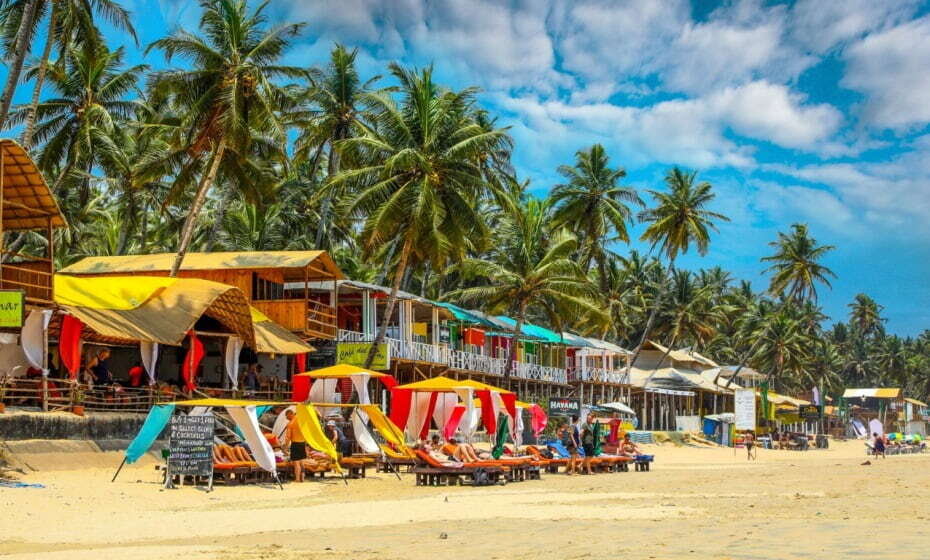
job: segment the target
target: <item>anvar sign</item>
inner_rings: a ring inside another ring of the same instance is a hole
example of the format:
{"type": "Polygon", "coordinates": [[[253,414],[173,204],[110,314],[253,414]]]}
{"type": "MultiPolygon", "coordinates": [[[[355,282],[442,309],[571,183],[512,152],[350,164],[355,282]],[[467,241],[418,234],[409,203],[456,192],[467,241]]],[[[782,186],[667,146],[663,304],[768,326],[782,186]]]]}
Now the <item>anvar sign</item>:
{"type": "Polygon", "coordinates": [[[735,430],[756,430],[756,397],[754,389],[736,389],[734,393],[735,415],[735,430]]]}
{"type": "MultiPolygon", "coordinates": [[[[367,356],[371,346],[370,342],[338,342],[337,349],[336,363],[346,364],[364,367],[367,356]]],[[[370,368],[374,370],[386,370],[390,369],[390,352],[388,344],[384,343],[378,345],[377,352],[370,368]]]]}
{"type": "Polygon", "coordinates": [[[0,327],[22,327],[24,320],[24,292],[17,290],[0,290],[0,327]]]}

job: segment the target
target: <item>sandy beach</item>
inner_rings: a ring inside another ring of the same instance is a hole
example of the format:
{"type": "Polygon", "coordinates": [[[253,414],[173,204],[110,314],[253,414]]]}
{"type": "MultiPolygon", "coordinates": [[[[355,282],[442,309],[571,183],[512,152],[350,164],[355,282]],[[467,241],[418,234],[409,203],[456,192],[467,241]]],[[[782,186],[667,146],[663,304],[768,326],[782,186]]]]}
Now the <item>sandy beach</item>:
{"type": "Polygon", "coordinates": [[[788,558],[806,557],[926,558],[929,487],[925,484],[930,455],[896,456],[866,464],[861,442],[848,442],[805,453],[762,450],[756,462],[748,462],[740,450],[650,446],[658,459],[652,472],[583,476],[547,475],[541,480],[488,488],[417,488],[410,474],[400,480],[381,473],[345,485],[338,479],[286,485],[283,491],[271,485],[218,487],[211,494],[194,487],[163,491],[152,459],[125,469],[114,484],[109,481],[121,456],[113,451],[93,459],[102,466],[63,471],[67,457],[49,455],[26,458],[38,470],[21,477],[22,481],[44,484],[45,489],[0,488],[0,553],[9,558],[164,558],[168,557],[257,559],[338,558],[366,559],[487,558],[788,558]]]}

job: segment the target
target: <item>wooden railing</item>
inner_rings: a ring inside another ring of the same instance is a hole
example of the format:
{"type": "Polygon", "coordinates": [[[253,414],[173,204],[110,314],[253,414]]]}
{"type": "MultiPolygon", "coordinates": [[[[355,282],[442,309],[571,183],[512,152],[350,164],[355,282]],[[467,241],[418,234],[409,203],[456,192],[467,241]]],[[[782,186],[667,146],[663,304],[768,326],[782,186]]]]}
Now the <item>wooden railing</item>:
{"type": "Polygon", "coordinates": [[[336,311],[333,307],[314,300],[307,301],[306,332],[318,338],[333,339],[337,337],[337,318],[336,311]]]}
{"type": "Polygon", "coordinates": [[[26,300],[36,303],[51,303],[53,299],[53,265],[48,259],[5,252],[0,255],[7,258],[9,262],[3,262],[0,266],[0,289],[24,290],[26,300]]]}

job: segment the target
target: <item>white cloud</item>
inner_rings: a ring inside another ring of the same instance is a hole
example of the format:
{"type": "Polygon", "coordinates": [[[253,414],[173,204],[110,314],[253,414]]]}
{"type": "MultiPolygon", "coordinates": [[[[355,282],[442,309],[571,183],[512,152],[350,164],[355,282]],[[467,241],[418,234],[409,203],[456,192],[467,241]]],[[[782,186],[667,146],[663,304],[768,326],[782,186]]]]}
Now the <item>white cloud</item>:
{"type": "Polygon", "coordinates": [[[869,36],[848,48],[845,53],[847,65],[846,73],[841,82],[843,86],[863,92],[866,96],[863,107],[865,121],[874,125],[897,129],[901,129],[930,122],[930,15],[869,36]]]}
{"type": "Polygon", "coordinates": [[[756,208],[764,212],[776,223],[788,223],[799,220],[819,224],[830,228],[833,232],[844,235],[862,236],[868,233],[868,228],[864,228],[862,223],[852,208],[829,190],[796,185],[783,185],[775,182],[755,180],[751,185],[757,190],[752,204],[756,208]]]}
{"type": "Polygon", "coordinates": [[[920,0],[844,0],[840,2],[819,0],[800,0],[792,7],[790,15],[791,38],[806,48],[818,53],[823,53],[850,40],[858,39],[866,33],[887,28],[911,17],[920,4],[920,0]]]}

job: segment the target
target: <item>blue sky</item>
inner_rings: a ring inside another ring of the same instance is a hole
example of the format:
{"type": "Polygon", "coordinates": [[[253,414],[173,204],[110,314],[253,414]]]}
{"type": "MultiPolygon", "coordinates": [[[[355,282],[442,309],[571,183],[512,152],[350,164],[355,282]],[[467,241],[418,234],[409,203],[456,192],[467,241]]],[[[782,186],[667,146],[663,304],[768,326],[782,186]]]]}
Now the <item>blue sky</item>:
{"type": "MultiPolygon", "coordinates": [[[[869,293],[885,308],[889,331],[911,336],[930,326],[930,126],[930,4],[905,0],[803,0],[798,2],[645,0],[599,2],[586,0],[516,1],[359,0],[271,1],[268,10],[274,22],[307,21],[307,31],[287,56],[290,64],[322,65],[334,40],[361,48],[360,65],[365,75],[383,74],[389,60],[418,66],[433,63],[440,79],[450,87],[481,86],[481,103],[510,128],[517,145],[513,160],[520,175],[542,194],[559,181],[556,166],[573,161],[575,151],[597,142],[604,144],[614,163],[628,170],[627,184],[642,190],[661,188],[664,173],[674,163],[700,172],[700,177],[713,183],[719,196],[715,209],[728,215],[707,256],[686,255],[684,266],[722,266],[762,288],[767,284],[759,258],[771,251],[767,244],[794,222],[806,222],[819,241],[837,246],[826,262],[838,275],[831,290],[822,291],[821,302],[833,319],[846,317],[846,304],[859,292],[869,293]]],[[[122,3],[132,10],[143,45],[178,26],[196,30],[199,10],[193,1],[135,0],[122,3]]],[[[165,66],[158,52],[143,59],[155,68],[165,66]]],[[[131,42],[122,34],[107,32],[114,46],[131,42]]],[[[143,61],[142,53],[132,53],[130,62],[143,61]]]]}

